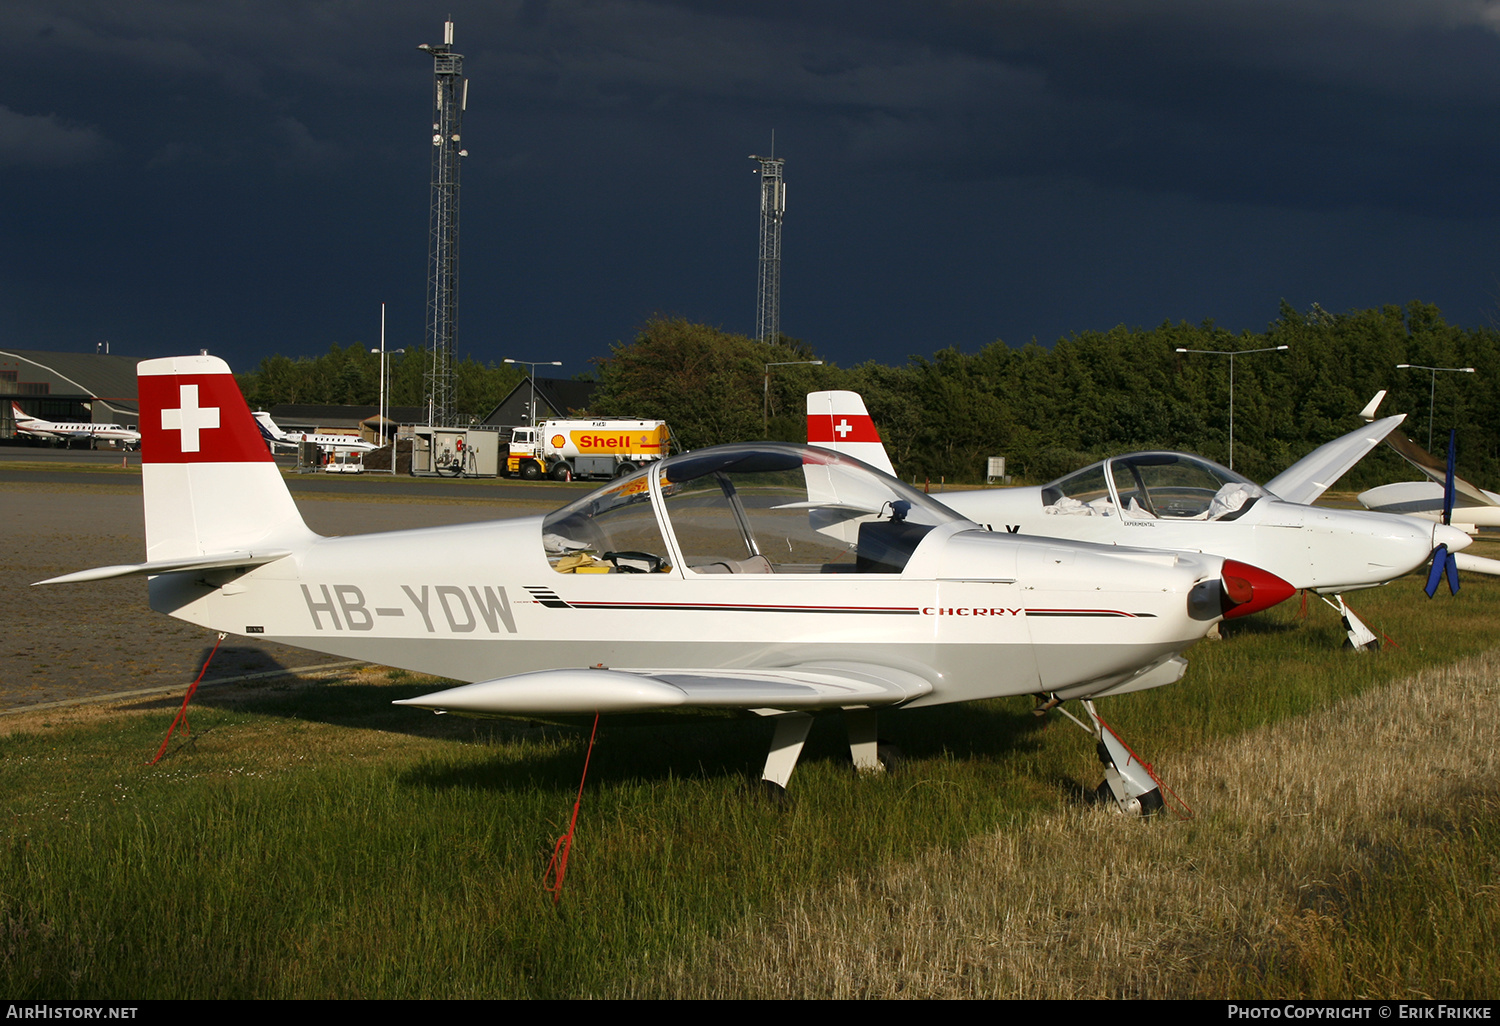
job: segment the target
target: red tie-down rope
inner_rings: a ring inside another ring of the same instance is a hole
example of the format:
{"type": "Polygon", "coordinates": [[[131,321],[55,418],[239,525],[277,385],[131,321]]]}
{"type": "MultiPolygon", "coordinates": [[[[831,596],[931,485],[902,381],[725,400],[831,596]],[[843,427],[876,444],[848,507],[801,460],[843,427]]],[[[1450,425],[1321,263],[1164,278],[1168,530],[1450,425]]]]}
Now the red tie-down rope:
{"type": "Polygon", "coordinates": [[[543,884],[545,889],[552,893],[554,905],[560,902],[567,865],[590,759],[595,740],[600,713],[596,712],[579,786],[567,832],[557,840],[552,857],[543,875],[543,884]]]}
{"type": "Polygon", "coordinates": [[[186,713],[188,704],[204,676],[213,657],[222,642],[227,636],[225,632],[220,632],[214,647],[209,654],[197,678],[187,691],[180,709],[155,756],[147,765],[154,766],[162,757],[166,750],[171,737],[178,724],[182,723],[185,733],[190,733],[190,726],[187,721],[186,713]]]}
{"type": "Polygon", "coordinates": [[[1153,766],[1143,761],[1105,721],[1095,712],[1095,716],[1103,729],[1108,730],[1111,734],[1127,752],[1133,760],[1143,767],[1151,778],[1162,791],[1164,795],[1170,795],[1180,808],[1181,811],[1174,810],[1174,814],[1180,819],[1191,819],[1195,816],[1194,812],[1181,797],[1176,794],[1155,772],[1153,766]]]}

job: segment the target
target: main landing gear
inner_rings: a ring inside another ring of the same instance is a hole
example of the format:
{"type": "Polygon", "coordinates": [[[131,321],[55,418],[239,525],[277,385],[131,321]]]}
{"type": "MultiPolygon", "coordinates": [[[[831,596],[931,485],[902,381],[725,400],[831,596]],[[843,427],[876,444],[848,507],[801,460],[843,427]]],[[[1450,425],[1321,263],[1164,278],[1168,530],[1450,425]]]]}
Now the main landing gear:
{"type": "Polygon", "coordinates": [[[1039,696],[1035,714],[1041,716],[1054,708],[1095,738],[1098,756],[1105,769],[1105,777],[1094,793],[1099,799],[1113,802],[1122,814],[1136,816],[1150,816],[1165,807],[1160,788],[1148,769],[1101,718],[1091,700],[1081,701],[1089,721],[1085,723],[1062,706],[1062,701],[1054,696],[1039,696]]]}
{"type": "MultiPolygon", "coordinates": [[[[1124,815],[1149,816],[1165,807],[1161,790],[1147,768],[1099,716],[1092,700],[1081,701],[1089,722],[1080,719],[1062,707],[1062,699],[1055,695],[1039,696],[1035,712],[1039,717],[1054,708],[1094,737],[1106,777],[1095,793],[1100,799],[1113,802],[1124,815]]],[[[814,718],[803,712],[787,712],[774,715],[775,730],[762,775],[763,784],[771,794],[782,797],[798,760],[814,718]]],[[[862,773],[884,773],[896,757],[895,751],[879,743],[877,734],[878,714],[874,708],[844,709],[852,760],[856,770],[862,773]]]]}
{"type": "MultiPolygon", "coordinates": [[[[783,794],[800,755],[813,720],[812,714],[789,711],[775,716],[775,731],[762,775],[765,786],[775,794],[783,794]]],[[[861,773],[883,773],[895,757],[894,751],[880,744],[877,737],[878,713],[874,708],[844,709],[852,760],[856,770],[861,773]]]]}

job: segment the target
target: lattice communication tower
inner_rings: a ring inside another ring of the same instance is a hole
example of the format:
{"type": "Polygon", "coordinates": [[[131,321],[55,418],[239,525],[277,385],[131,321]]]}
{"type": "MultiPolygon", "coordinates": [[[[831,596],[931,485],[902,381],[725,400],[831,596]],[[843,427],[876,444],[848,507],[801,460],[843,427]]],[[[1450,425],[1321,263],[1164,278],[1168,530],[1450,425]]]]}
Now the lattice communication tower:
{"type": "Polygon", "coordinates": [[[443,44],[418,46],[434,59],[435,112],[433,125],[426,338],[429,360],[424,372],[430,426],[452,426],[457,416],[452,364],[456,333],[458,297],[460,159],[468,154],[461,144],[461,125],[467,97],[467,82],[462,73],[462,55],[453,51],[454,23],[446,21],[443,44]]]}
{"type": "Polygon", "coordinates": [[[781,235],[786,203],[786,188],[783,173],[784,158],[765,158],[753,155],[749,158],[758,162],[761,181],[761,221],[758,276],[757,338],[769,344],[778,344],[780,339],[779,313],[780,301],[781,235]]]}

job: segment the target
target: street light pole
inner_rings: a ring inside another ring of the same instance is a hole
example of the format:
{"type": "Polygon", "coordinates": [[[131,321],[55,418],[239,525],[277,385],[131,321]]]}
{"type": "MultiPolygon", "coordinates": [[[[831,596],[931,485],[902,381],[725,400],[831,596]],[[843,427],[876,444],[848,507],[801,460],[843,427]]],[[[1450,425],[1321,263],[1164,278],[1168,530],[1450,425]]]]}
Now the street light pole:
{"type": "Polygon", "coordinates": [[[1236,356],[1275,351],[1284,351],[1288,349],[1287,345],[1280,346],[1238,351],[1200,350],[1177,347],[1175,352],[1211,355],[1227,355],[1230,359],[1230,398],[1229,421],[1229,469],[1234,470],[1234,362],[1236,356]]]}
{"type": "MultiPolygon", "coordinates": [[[[385,399],[386,393],[386,304],[382,301],[381,308],[380,337],[380,371],[378,412],[382,445],[385,443],[386,429],[385,399]]],[[[393,446],[392,457],[392,467],[395,463],[393,446]]]]}
{"type": "Polygon", "coordinates": [[[1455,368],[1445,367],[1432,367],[1420,365],[1398,364],[1396,369],[1423,369],[1431,371],[1431,379],[1429,403],[1429,436],[1427,446],[1428,452],[1432,450],[1433,417],[1434,413],[1436,373],[1440,371],[1463,373],[1476,373],[1476,369],[1472,367],[1455,368]]]}
{"type": "Polygon", "coordinates": [[[800,365],[811,365],[820,366],[825,362],[821,360],[812,360],[810,361],[793,361],[768,363],[764,364],[763,407],[763,435],[768,434],[769,402],[769,385],[772,367],[800,365]]]}
{"type": "Polygon", "coordinates": [[[529,361],[506,358],[501,362],[510,364],[525,365],[530,367],[530,408],[528,425],[534,428],[536,420],[535,385],[535,369],[539,366],[562,366],[561,361],[529,361]]]}
{"type": "MultiPolygon", "coordinates": [[[[407,351],[403,348],[386,350],[386,333],[385,304],[381,303],[381,313],[380,348],[370,350],[371,353],[378,353],[380,361],[380,377],[378,399],[378,409],[382,446],[387,443],[387,414],[388,404],[387,357],[393,353],[403,354],[407,351]]],[[[394,476],[396,472],[397,454],[396,438],[391,438],[390,473],[394,476]]]]}

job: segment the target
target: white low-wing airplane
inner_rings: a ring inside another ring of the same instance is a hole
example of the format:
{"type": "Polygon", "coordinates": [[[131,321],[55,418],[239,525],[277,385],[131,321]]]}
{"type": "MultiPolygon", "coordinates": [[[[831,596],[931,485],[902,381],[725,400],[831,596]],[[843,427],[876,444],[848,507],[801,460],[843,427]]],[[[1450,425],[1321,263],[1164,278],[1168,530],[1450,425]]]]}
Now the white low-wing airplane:
{"type": "Polygon", "coordinates": [[[362,453],[373,451],[377,446],[356,436],[336,434],[301,432],[286,432],[278,426],[267,412],[256,411],[253,416],[267,445],[294,448],[303,442],[310,442],[325,450],[337,453],[362,453]]]}
{"type": "MultiPolygon", "coordinates": [[[[1404,419],[1399,416],[1376,421],[1318,448],[1262,487],[1211,461],[1181,452],[1134,452],[1101,461],[1043,486],[944,492],[940,501],[968,519],[1013,533],[1103,544],[1120,544],[1213,553],[1261,567],[1299,589],[1311,590],[1342,614],[1351,646],[1365,649],[1378,639],[1344,603],[1342,592],[1382,585],[1421,566],[1440,543],[1455,551],[1471,541],[1462,531],[1409,517],[1309,505],[1404,419]]],[[[808,442],[852,454],[890,473],[892,467],[859,394],[851,392],[821,392],[808,394],[808,442]]]]}
{"type": "Polygon", "coordinates": [[[991,532],[856,460],[822,449],[769,442],[697,450],[653,464],[544,516],[352,537],[318,537],[306,527],[223,360],[198,356],[146,361],[139,366],[147,559],[144,563],[83,571],[40,583],[82,582],[131,574],[147,575],[152,608],[202,626],[473,682],[398,704],[479,715],[624,712],[678,708],[736,708],[774,718],[776,726],[763,777],[778,788],[787,785],[815,710],[843,710],[856,767],[876,770],[876,711],[1034,693],[1049,705],[1080,698],[1105,762],[1107,791],[1127,811],[1160,804],[1157,785],[1094,711],[1092,699],[1173,683],[1186,669],[1180,654],[1224,616],[1244,615],[1285,599],[1292,586],[1255,567],[1215,556],[1069,544],[991,532]]]}
{"type": "Polygon", "coordinates": [[[127,448],[137,448],[141,442],[141,433],[137,430],[113,424],[85,422],[53,422],[26,414],[17,404],[12,402],[12,413],[18,433],[49,441],[68,441],[82,439],[93,441],[114,441],[124,443],[127,448]]]}

